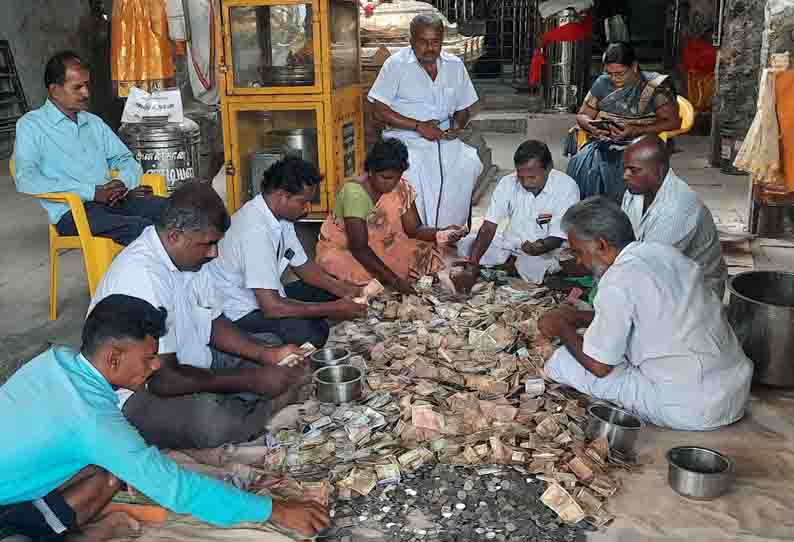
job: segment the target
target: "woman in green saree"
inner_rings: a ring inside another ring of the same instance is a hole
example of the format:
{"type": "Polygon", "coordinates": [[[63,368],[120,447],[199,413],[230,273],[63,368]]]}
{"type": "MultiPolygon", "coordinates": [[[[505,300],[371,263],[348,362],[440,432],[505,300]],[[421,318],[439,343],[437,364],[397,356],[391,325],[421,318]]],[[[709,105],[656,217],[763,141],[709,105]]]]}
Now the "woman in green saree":
{"type": "Polygon", "coordinates": [[[603,57],[604,72],[594,83],[577,115],[577,123],[591,138],[569,162],[567,172],[579,185],[582,200],[592,195],[606,195],[620,204],[625,187],[623,180],[623,151],[633,139],[645,134],[656,134],[666,131],[677,130],[681,125],[675,91],[668,76],[640,70],[634,50],[630,44],[619,42],[608,45],[603,57]]]}

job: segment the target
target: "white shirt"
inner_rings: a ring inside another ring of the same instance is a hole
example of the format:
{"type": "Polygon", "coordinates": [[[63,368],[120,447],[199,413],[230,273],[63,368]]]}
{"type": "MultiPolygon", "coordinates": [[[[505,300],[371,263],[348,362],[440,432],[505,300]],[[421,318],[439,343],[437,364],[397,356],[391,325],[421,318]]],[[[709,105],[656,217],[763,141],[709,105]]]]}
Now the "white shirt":
{"type": "MultiPolygon", "coordinates": [[[[440,128],[445,129],[449,126],[447,122],[454,114],[475,104],[479,99],[463,62],[457,57],[442,51],[437,61],[438,71],[437,78],[433,80],[417,60],[412,48],[408,46],[400,50],[388,58],[382,67],[375,82],[369,91],[368,98],[370,102],[378,101],[386,105],[394,111],[404,116],[421,121],[436,120],[444,122],[440,128]]],[[[386,130],[384,136],[391,137],[398,134],[402,137],[421,137],[415,130],[386,130]]]]}
{"type": "Polygon", "coordinates": [[[287,297],[280,277],[288,266],[299,267],[307,262],[308,258],[297,236],[293,222],[276,219],[261,194],[248,202],[232,216],[230,227],[219,244],[219,256],[207,266],[221,295],[223,312],[230,320],[237,320],[259,308],[253,289],[277,290],[282,297],[287,297]]]}
{"type": "MultiPolygon", "coordinates": [[[[167,309],[167,334],[160,339],[158,353],[163,354],[175,353],[180,363],[208,369],[212,363],[212,353],[209,347],[213,320],[220,316],[221,311],[216,301],[216,291],[208,274],[179,271],[166,252],[154,226],[148,226],[135,241],[124,249],[114,260],[98,286],[89,308],[89,313],[98,302],[113,294],[123,294],[145,300],[155,307],[167,309]]],[[[133,393],[127,390],[119,390],[120,405],[133,393]]]]}
{"type": "Polygon", "coordinates": [[[552,170],[542,191],[536,196],[522,186],[515,173],[510,174],[500,179],[494,191],[485,217],[486,221],[499,225],[505,218],[510,220],[503,234],[504,242],[509,245],[501,248],[518,249],[523,242],[528,241],[533,242],[550,236],[567,239],[567,234],[561,229],[561,220],[566,211],[580,199],[579,187],[574,180],[566,174],[557,170],[552,170]],[[551,221],[544,225],[539,225],[537,219],[541,214],[551,214],[551,221]]]}
{"type": "Polygon", "coordinates": [[[656,242],[673,246],[702,266],[707,284],[717,292],[720,297],[724,291],[724,284],[727,277],[727,268],[722,256],[719,236],[710,211],[702,202],[695,191],[670,169],[648,210],[643,214],[644,196],[625,192],[621,207],[630,219],[638,241],[656,242]]]}
{"type": "Polygon", "coordinates": [[[609,397],[649,414],[652,422],[682,428],[706,429],[732,423],[742,416],[749,392],[752,368],[724,314],[721,301],[704,283],[700,267],[671,246],[654,243],[632,243],[622,250],[613,264],[601,278],[594,303],[595,317],[584,337],[584,352],[602,364],[625,367],[618,397],[609,397]]]}

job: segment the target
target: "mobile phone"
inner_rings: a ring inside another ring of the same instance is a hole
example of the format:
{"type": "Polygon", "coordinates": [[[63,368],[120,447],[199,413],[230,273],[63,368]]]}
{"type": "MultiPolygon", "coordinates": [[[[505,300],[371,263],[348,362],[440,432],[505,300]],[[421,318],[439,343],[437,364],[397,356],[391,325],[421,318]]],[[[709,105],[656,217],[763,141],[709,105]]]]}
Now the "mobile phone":
{"type": "Polygon", "coordinates": [[[591,125],[596,128],[602,130],[609,130],[612,126],[621,130],[622,126],[615,122],[607,119],[602,120],[596,120],[591,122],[591,125]]]}

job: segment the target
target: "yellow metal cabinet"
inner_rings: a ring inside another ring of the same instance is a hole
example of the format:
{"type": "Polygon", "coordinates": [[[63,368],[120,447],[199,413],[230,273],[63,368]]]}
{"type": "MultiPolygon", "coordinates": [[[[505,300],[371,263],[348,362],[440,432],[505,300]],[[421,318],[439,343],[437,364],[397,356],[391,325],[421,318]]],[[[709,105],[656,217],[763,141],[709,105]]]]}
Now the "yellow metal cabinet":
{"type": "Polygon", "coordinates": [[[324,179],[312,209],[312,218],[322,218],[333,205],[338,186],[346,179],[361,174],[364,160],[363,100],[360,82],[360,60],[358,4],[355,0],[221,0],[216,21],[216,37],[222,45],[220,62],[222,107],[227,181],[227,205],[232,213],[246,201],[258,193],[263,171],[273,162],[288,154],[297,154],[317,165],[324,179]]]}

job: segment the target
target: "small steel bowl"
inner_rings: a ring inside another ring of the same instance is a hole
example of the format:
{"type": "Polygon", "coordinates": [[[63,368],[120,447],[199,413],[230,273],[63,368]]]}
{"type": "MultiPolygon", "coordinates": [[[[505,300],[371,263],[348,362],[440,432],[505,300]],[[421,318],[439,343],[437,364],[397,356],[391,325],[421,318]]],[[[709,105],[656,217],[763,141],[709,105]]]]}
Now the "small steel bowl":
{"type": "Polygon", "coordinates": [[[634,457],[634,446],[641,430],[644,426],[644,422],[638,417],[627,411],[606,403],[592,403],[587,410],[590,419],[588,423],[586,434],[587,439],[594,440],[604,437],[608,442],[611,451],[619,454],[629,459],[634,457]]]}
{"type": "Polygon", "coordinates": [[[733,483],[734,477],[734,464],[732,460],[718,451],[702,447],[688,446],[671,448],[665,455],[669,465],[668,482],[674,491],[685,497],[698,500],[710,500],[720,496],[729,490],[733,483]]]}
{"type": "Polygon", "coordinates": [[[312,370],[315,371],[324,367],[345,364],[351,355],[350,351],[344,348],[324,348],[313,352],[310,356],[312,370]]]}
{"type": "Polygon", "coordinates": [[[313,381],[316,386],[316,396],[319,401],[325,403],[346,403],[360,399],[362,395],[363,377],[362,371],[353,365],[337,365],[320,368],[313,373],[313,381]]]}

